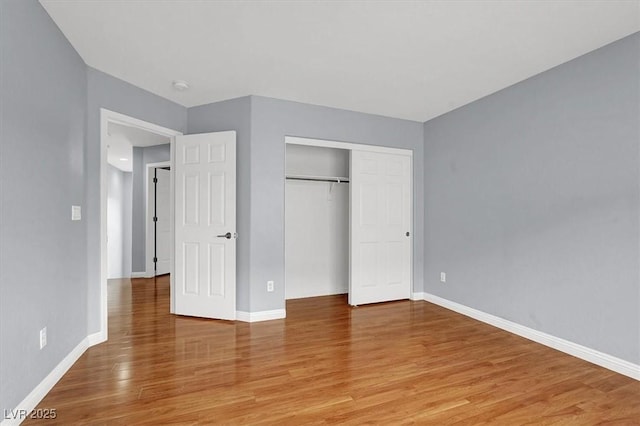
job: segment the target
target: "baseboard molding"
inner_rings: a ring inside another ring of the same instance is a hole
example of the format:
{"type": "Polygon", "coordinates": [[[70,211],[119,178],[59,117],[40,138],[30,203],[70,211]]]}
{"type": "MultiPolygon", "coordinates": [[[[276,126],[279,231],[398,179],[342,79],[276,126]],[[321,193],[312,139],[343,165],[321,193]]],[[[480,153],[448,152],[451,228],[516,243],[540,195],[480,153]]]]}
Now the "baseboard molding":
{"type": "Polygon", "coordinates": [[[249,322],[256,322],[286,318],[286,309],[278,309],[276,310],[254,312],[236,311],[236,318],[238,321],[249,322]]]}
{"type": "Polygon", "coordinates": [[[285,294],[285,300],[300,299],[315,297],[319,297],[335,295],[348,295],[348,288],[344,288],[342,289],[338,289],[323,291],[316,293],[309,293],[289,294],[285,294]]]}
{"type": "Polygon", "coordinates": [[[40,383],[24,398],[13,411],[9,412],[3,411],[4,420],[0,422],[0,426],[19,425],[25,418],[6,418],[14,415],[20,417],[19,413],[29,414],[35,408],[55,385],[71,367],[84,353],[89,347],[107,340],[103,332],[97,332],[85,337],[40,383]]]}
{"type": "Polygon", "coordinates": [[[141,272],[132,272],[131,274],[131,278],[151,278],[152,276],[153,275],[149,276],[145,271],[141,272]]]}
{"type": "Polygon", "coordinates": [[[107,336],[106,332],[100,332],[94,333],[87,336],[88,342],[88,346],[91,347],[104,342],[107,340],[107,336]]]}
{"type": "Polygon", "coordinates": [[[421,300],[425,300],[425,293],[423,292],[413,292],[410,297],[410,300],[415,301],[421,300]]]}
{"type": "Polygon", "coordinates": [[[424,293],[424,300],[507,331],[520,336],[576,357],[632,378],[636,380],[640,380],[640,366],[613,356],[543,332],[538,331],[522,325],[475,309],[428,293],[424,293]]]}

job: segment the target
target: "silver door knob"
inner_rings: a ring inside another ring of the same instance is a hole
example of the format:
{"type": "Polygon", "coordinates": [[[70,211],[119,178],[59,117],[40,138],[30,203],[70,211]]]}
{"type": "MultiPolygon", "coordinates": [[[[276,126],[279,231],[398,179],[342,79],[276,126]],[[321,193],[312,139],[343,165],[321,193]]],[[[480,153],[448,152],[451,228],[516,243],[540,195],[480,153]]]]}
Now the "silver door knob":
{"type": "Polygon", "coordinates": [[[233,233],[233,235],[231,232],[227,232],[226,234],[221,235],[217,235],[217,237],[222,238],[230,239],[233,238],[237,238],[237,233],[233,233]]]}

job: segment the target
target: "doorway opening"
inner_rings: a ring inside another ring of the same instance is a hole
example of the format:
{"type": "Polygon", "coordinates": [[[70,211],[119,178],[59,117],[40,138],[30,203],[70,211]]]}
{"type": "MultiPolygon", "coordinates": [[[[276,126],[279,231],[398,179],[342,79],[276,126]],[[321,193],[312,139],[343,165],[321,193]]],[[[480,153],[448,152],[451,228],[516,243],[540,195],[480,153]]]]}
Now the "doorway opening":
{"type": "Polygon", "coordinates": [[[305,145],[286,144],[285,227],[285,299],[295,299],[348,293],[349,273],[349,150],[305,145]]]}
{"type": "Polygon", "coordinates": [[[171,205],[172,194],[171,187],[171,172],[170,161],[146,164],[146,224],[146,246],[145,255],[146,265],[145,269],[147,277],[169,274],[171,269],[170,265],[171,253],[173,249],[171,233],[172,226],[171,205]]]}
{"type": "MultiPolygon", "coordinates": [[[[154,270],[148,268],[147,259],[148,176],[146,164],[162,162],[164,166],[171,167],[173,156],[173,140],[180,132],[101,108],[100,193],[100,277],[101,341],[107,340],[108,334],[108,279],[128,280],[132,278],[144,278],[156,276],[154,270]]],[[[168,270],[169,274],[173,268],[173,261],[171,256],[173,243],[171,227],[169,230],[169,244],[167,248],[169,253],[168,270]]],[[[168,205],[173,206],[172,194],[173,180],[169,178],[168,187],[168,205]]],[[[170,226],[173,213],[169,207],[169,218],[165,223],[170,226]]]]}

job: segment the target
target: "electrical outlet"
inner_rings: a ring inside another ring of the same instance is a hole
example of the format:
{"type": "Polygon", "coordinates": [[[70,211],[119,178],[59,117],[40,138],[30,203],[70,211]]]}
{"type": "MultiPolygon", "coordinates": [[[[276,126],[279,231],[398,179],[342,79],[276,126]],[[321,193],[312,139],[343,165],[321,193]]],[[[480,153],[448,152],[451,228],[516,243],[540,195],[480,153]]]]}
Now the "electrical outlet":
{"type": "Polygon", "coordinates": [[[445,272],[441,272],[440,275],[440,280],[442,283],[446,283],[446,274],[445,272]]]}
{"type": "Polygon", "coordinates": [[[267,281],[267,291],[269,292],[273,292],[274,290],[274,281],[267,281]]]}
{"type": "Polygon", "coordinates": [[[47,344],[47,328],[45,327],[40,330],[40,349],[42,350],[47,344]]]}
{"type": "Polygon", "coordinates": [[[80,221],[82,218],[81,210],[81,206],[72,205],[72,209],[71,220],[74,221],[80,221]]]}

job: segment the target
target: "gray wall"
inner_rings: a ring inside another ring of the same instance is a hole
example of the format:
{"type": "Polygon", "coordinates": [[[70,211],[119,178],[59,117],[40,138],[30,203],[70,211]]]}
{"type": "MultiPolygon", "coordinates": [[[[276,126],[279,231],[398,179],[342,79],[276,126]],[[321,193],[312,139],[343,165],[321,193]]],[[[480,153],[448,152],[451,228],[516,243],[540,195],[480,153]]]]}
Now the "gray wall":
{"type": "Polygon", "coordinates": [[[424,124],[425,151],[425,291],[462,304],[633,362],[640,363],[639,188],[640,95],[639,78],[640,37],[638,33],[424,124]],[[439,271],[447,271],[447,284],[439,283],[439,271]]]}
{"type": "Polygon", "coordinates": [[[100,107],[182,132],[186,132],[187,111],[184,107],[87,66],[88,95],[87,100],[87,140],[85,156],[86,173],[86,205],[88,240],[87,246],[88,260],[88,278],[89,334],[100,331],[100,210],[100,107]]]}
{"type": "Polygon", "coordinates": [[[146,266],[146,227],[145,210],[146,206],[145,187],[146,164],[161,162],[170,161],[170,144],[161,145],[146,147],[133,147],[133,211],[132,228],[133,232],[132,249],[132,272],[145,272],[146,266]]]}
{"type": "Polygon", "coordinates": [[[250,311],[250,289],[249,282],[250,260],[249,254],[250,232],[250,201],[251,189],[249,161],[250,157],[250,129],[251,111],[250,96],[192,108],[188,109],[188,133],[192,134],[218,131],[235,130],[237,138],[236,144],[237,158],[237,230],[238,234],[237,245],[237,290],[236,299],[237,309],[243,311],[250,311]]]}
{"type": "Polygon", "coordinates": [[[87,336],[87,287],[86,283],[87,241],[84,183],[86,172],[84,163],[85,113],[87,89],[84,63],[37,1],[1,0],[0,5],[0,296],[0,409],[12,409],[27,396],[62,359],[87,336]],[[82,205],[83,221],[71,221],[71,205],[82,205]],[[43,350],[39,350],[39,330],[46,326],[48,330],[48,344],[43,350]]]}
{"type": "Polygon", "coordinates": [[[250,225],[251,234],[250,257],[251,312],[285,308],[284,282],[284,248],[285,136],[295,136],[412,149],[414,157],[414,253],[413,266],[414,291],[423,292],[424,202],[423,138],[423,124],[410,121],[261,97],[251,96],[251,145],[250,158],[238,158],[238,162],[250,161],[251,176],[250,225]],[[265,290],[267,280],[275,280],[275,292],[269,293],[265,290]]]}
{"type": "Polygon", "coordinates": [[[188,133],[197,133],[230,130],[237,130],[237,187],[238,203],[237,306],[239,310],[253,312],[285,308],[284,284],[284,251],[285,135],[414,149],[414,176],[416,200],[414,207],[414,291],[422,291],[423,269],[423,171],[422,167],[423,149],[423,127],[421,123],[261,97],[250,96],[188,109],[188,133]],[[275,280],[276,290],[272,293],[266,292],[266,280],[275,280]]]}

